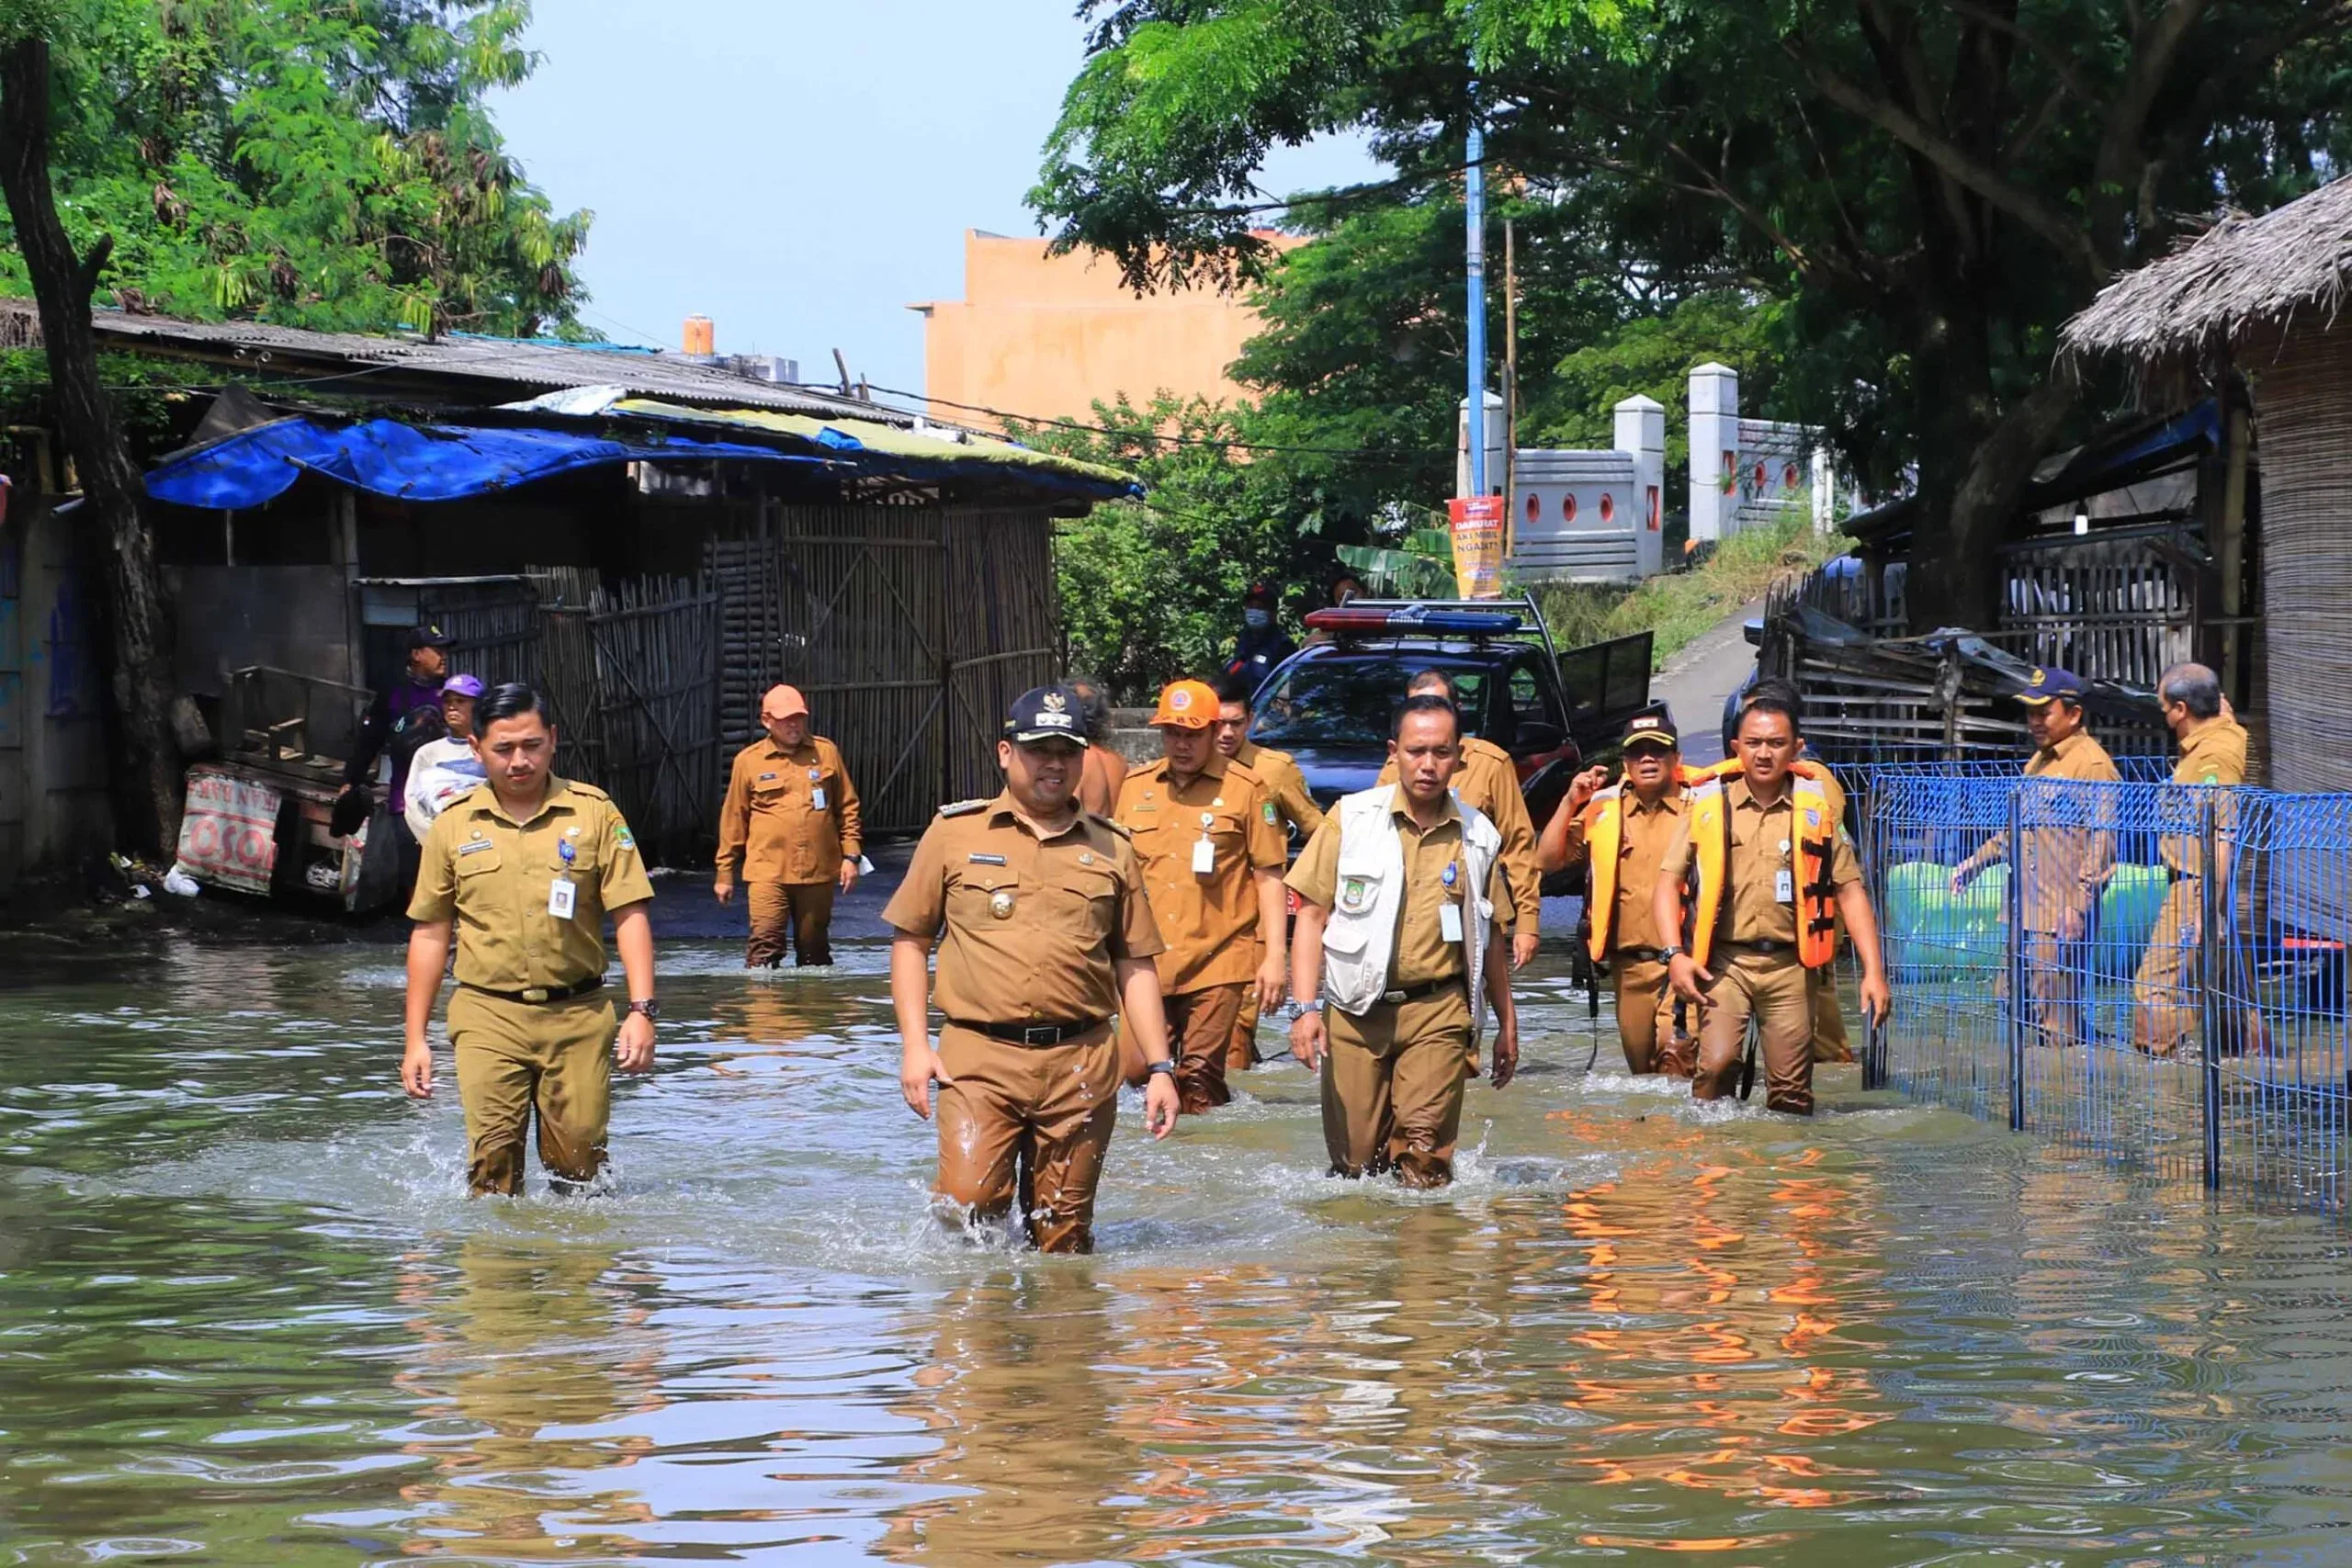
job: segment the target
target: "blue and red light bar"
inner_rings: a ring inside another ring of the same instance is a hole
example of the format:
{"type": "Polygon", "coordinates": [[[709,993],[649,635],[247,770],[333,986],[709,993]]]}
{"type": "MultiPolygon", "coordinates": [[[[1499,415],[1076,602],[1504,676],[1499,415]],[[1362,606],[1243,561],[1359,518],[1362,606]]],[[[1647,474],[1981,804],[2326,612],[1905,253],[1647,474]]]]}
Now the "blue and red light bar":
{"type": "Polygon", "coordinates": [[[1418,633],[1464,636],[1505,636],[1520,631],[1523,624],[1521,615],[1508,611],[1442,608],[1422,605],[1393,607],[1348,605],[1310,612],[1304,619],[1309,629],[1354,634],[1418,633]]]}

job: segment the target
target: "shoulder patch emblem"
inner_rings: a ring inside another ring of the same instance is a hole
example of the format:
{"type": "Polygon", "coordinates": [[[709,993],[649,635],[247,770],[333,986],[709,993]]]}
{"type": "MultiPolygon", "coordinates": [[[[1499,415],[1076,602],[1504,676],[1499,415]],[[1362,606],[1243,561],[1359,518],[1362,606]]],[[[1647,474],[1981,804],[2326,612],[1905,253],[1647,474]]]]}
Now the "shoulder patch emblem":
{"type": "Polygon", "coordinates": [[[616,823],[615,833],[615,842],[621,849],[634,851],[637,846],[631,830],[625,821],[616,823]]]}
{"type": "Polygon", "coordinates": [[[1275,805],[1271,801],[1265,801],[1261,807],[1263,818],[1270,826],[1278,823],[1278,813],[1275,805]]]}
{"type": "Polygon", "coordinates": [[[985,798],[971,798],[944,805],[938,808],[937,815],[944,818],[959,817],[976,812],[985,807],[989,802],[985,798]]]}

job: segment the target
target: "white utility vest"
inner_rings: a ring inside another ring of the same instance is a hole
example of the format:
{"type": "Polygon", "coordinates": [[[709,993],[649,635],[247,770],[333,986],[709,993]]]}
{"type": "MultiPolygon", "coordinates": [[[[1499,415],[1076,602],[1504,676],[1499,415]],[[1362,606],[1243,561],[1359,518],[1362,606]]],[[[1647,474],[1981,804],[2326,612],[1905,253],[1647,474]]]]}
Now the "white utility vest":
{"type": "MultiPolygon", "coordinates": [[[[1342,797],[1334,809],[1340,838],[1334,900],[1325,930],[1322,993],[1330,1005],[1360,1017],[1384,998],[1399,921],[1406,868],[1402,840],[1391,812],[1399,786],[1380,785],[1342,797]]],[[[1485,894],[1501,846],[1498,831],[1486,817],[1455,797],[1461,818],[1465,884],[1463,900],[1464,953],[1472,1016],[1472,1049],[1482,1038],[1486,1007],[1482,973],[1494,908],[1485,894]]]]}

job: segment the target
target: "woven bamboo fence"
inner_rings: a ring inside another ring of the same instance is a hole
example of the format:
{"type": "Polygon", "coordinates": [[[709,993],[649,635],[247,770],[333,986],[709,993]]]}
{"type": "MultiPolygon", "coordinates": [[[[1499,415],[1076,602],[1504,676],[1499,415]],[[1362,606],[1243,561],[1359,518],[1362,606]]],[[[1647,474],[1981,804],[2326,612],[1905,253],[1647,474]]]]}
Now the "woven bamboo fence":
{"type": "Polygon", "coordinates": [[[2341,319],[2325,327],[2299,321],[2272,353],[2249,351],[2241,357],[2250,376],[2262,463],[2266,642],[2270,732],[2279,739],[2272,757],[2273,787],[2290,791],[2352,790],[2352,321],[2341,319]]]}

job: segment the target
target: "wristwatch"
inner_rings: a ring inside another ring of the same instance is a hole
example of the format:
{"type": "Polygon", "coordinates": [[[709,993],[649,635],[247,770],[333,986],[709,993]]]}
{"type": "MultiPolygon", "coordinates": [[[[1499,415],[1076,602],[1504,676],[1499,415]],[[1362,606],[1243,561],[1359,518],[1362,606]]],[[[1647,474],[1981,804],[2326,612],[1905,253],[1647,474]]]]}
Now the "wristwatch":
{"type": "Polygon", "coordinates": [[[659,999],[652,998],[648,998],[643,999],[631,1001],[628,1006],[627,1012],[636,1014],[642,1014],[650,1021],[657,1021],[660,1014],[659,999]]]}
{"type": "Polygon", "coordinates": [[[1286,1001],[1283,1007],[1283,1013],[1286,1021],[1294,1022],[1303,1016],[1324,1011],[1326,1004],[1325,998],[1318,997],[1308,1001],[1301,1002],[1295,999],[1286,1001]]]}
{"type": "Polygon", "coordinates": [[[1164,1075],[1173,1077],[1176,1072],[1176,1066],[1173,1058],[1148,1063],[1148,1076],[1158,1075],[1164,1075]]]}
{"type": "Polygon", "coordinates": [[[1669,945],[1659,949],[1659,962],[1669,964],[1675,957],[1686,955],[1686,950],[1679,945],[1669,945]]]}

